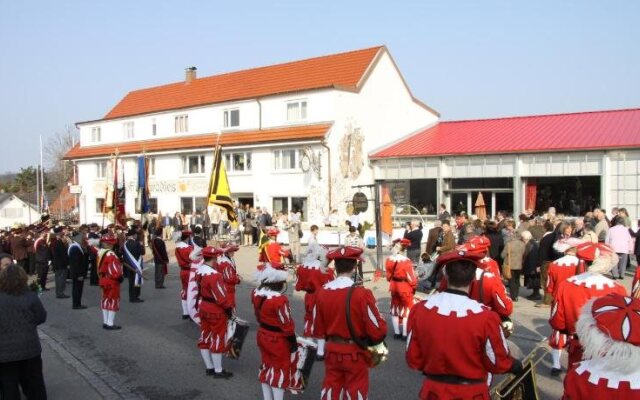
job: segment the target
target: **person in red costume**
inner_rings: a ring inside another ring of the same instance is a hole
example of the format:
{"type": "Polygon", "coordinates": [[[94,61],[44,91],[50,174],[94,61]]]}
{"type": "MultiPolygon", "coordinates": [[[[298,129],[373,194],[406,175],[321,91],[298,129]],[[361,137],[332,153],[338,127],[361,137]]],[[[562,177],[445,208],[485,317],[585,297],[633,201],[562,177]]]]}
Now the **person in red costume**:
{"type": "Polygon", "coordinates": [[[479,262],[484,255],[457,250],[438,257],[438,263],[446,265],[445,273],[449,283],[448,288],[415,305],[409,316],[409,332],[407,342],[406,361],[410,368],[420,371],[425,377],[419,398],[424,400],[435,399],[490,400],[488,383],[492,374],[500,374],[508,372],[519,373],[522,369],[522,363],[511,357],[499,316],[489,308],[469,297],[470,287],[474,281],[479,262]]]}
{"type": "Polygon", "coordinates": [[[277,237],[279,233],[278,229],[274,227],[271,227],[267,229],[266,233],[268,240],[266,244],[260,246],[259,262],[270,265],[277,269],[284,267],[284,258],[289,258],[291,253],[287,250],[282,248],[281,244],[277,242],[277,237]]]}
{"type": "Polygon", "coordinates": [[[585,242],[577,247],[576,256],[587,263],[593,261],[586,272],[569,278],[559,284],[556,297],[551,308],[549,323],[553,329],[568,335],[569,370],[582,358],[582,349],[576,331],[576,324],[582,308],[589,299],[601,297],[610,293],[615,293],[626,296],[626,289],[614,281],[602,275],[609,272],[617,262],[617,255],[607,246],[601,243],[595,243],[585,242]]]}
{"type": "Polygon", "coordinates": [[[576,326],[577,332],[584,351],[584,359],[569,371],[565,379],[563,400],[601,399],[612,400],[640,400],[640,300],[616,294],[609,294],[603,297],[589,300],[584,306],[576,326]]]}
{"type": "Polygon", "coordinates": [[[233,308],[235,311],[236,305],[236,286],[240,284],[242,279],[240,274],[238,274],[235,261],[233,257],[235,253],[240,248],[236,245],[232,244],[228,244],[221,248],[221,253],[217,258],[216,268],[218,272],[222,274],[226,290],[233,308]]]}
{"type": "MultiPolygon", "coordinates": [[[[552,247],[559,253],[564,253],[564,256],[550,263],[548,269],[548,278],[545,292],[551,297],[552,301],[556,298],[559,284],[569,278],[585,271],[585,266],[584,262],[576,257],[577,246],[585,242],[576,238],[559,239],[552,247]]],[[[560,362],[562,351],[567,345],[567,335],[556,330],[553,330],[549,338],[549,346],[551,347],[552,363],[551,375],[556,376],[560,374],[562,370],[560,362]]]]}
{"type": "Polygon", "coordinates": [[[406,340],[407,335],[407,319],[414,302],[413,297],[417,284],[417,279],[413,267],[413,262],[406,255],[406,248],[411,245],[410,239],[397,239],[392,250],[392,255],[388,257],[385,263],[386,278],[389,283],[389,290],[391,294],[391,302],[390,311],[394,333],[394,339],[406,340]]]}
{"type": "Polygon", "coordinates": [[[489,250],[492,242],[486,236],[473,236],[460,246],[457,247],[458,250],[462,250],[468,252],[479,253],[485,255],[479,262],[479,267],[483,270],[499,277],[501,277],[499,265],[496,261],[489,256],[489,250]]]}
{"type": "Polygon", "coordinates": [[[322,386],[321,400],[327,400],[340,398],[367,399],[369,390],[369,371],[371,360],[370,353],[356,344],[346,323],[348,312],[351,317],[353,332],[359,339],[364,339],[370,346],[382,343],[386,335],[387,325],[377,309],[376,301],[371,291],[361,286],[354,286],[353,276],[356,265],[363,251],[360,247],[341,247],[328,253],[327,258],[334,261],[337,278],[323,286],[318,292],[316,300],[316,314],[314,319],[316,334],[327,339],[325,351],[325,375],[322,386]],[[351,290],[350,309],[346,309],[347,297],[351,290]]]}
{"type": "Polygon", "coordinates": [[[633,297],[638,298],[640,298],[640,263],[636,269],[633,280],[631,292],[633,297]]]}
{"type": "Polygon", "coordinates": [[[307,251],[301,263],[297,268],[296,273],[297,278],[295,291],[305,291],[304,302],[305,313],[304,316],[304,331],[303,335],[308,339],[313,340],[317,343],[317,353],[316,360],[320,361],[324,360],[324,355],[325,341],[323,337],[318,337],[315,332],[313,318],[316,306],[316,295],[320,288],[327,283],[335,278],[334,274],[332,269],[327,268],[326,255],[326,251],[319,246],[308,246],[307,251]]]}
{"type": "Polygon", "coordinates": [[[182,319],[189,319],[189,310],[187,304],[187,290],[192,261],[190,257],[191,253],[194,249],[193,243],[190,243],[191,231],[187,230],[183,230],[179,239],[176,244],[175,253],[176,260],[180,269],[181,290],[180,294],[181,298],[182,312],[182,319]]]}
{"type": "Polygon", "coordinates": [[[198,341],[198,347],[206,367],[206,374],[215,378],[230,378],[234,374],[222,368],[222,355],[227,352],[228,344],[226,338],[228,321],[232,315],[232,307],[231,300],[225,288],[223,275],[216,270],[216,259],[223,251],[212,247],[204,247],[201,252],[204,261],[198,268],[195,277],[198,289],[197,304],[200,321],[201,334],[198,341]]]}
{"type": "Polygon", "coordinates": [[[297,372],[297,346],[294,321],[291,313],[288,298],[283,294],[286,288],[287,271],[267,265],[265,268],[256,272],[255,278],[259,285],[252,293],[252,302],[259,327],[257,334],[257,342],[261,355],[261,363],[259,371],[259,380],[262,386],[263,398],[267,400],[283,400],[285,389],[301,386],[297,372]]]}
{"type": "Polygon", "coordinates": [[[120,301],[120,285],[123,275],[122,265],[120,260],[114,252],[113,249],[118,240],[116,237],[110,234],[106,234],[99,240],[103,248],[99,251],[97,258],[97,267],[99,278],[99,285],[102,290],[102,296],[101,305],[103,316],[103,328],[107,330],[117,330],[122,328],[114,324],[115,314],[119,311],[120,301]]]}

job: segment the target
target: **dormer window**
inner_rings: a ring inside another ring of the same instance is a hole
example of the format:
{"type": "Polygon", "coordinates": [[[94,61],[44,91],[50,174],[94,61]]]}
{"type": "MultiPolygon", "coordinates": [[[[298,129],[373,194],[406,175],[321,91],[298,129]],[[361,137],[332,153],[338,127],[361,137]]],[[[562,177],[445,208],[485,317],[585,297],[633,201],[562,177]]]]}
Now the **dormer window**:
{"type": "Polygon", "coordinates": [[[93,143],[97,143],[101,141],[101,129],[98,125],[98,127],[93,127],[91,130],[91,142],[93,143]]]}
{"type": "Polygon", "coordinates": [[[184,115],[179,115],[175,116],[174,123],[175,121],[175,133],[184,133],[188,132],[188,115],[186,114],[182,114],[184,115]]]}
{"type": "Polygon", "coordinates": [[[240,123],[239,114],[239,109],[232,109],[228,110],[225,110],[223,116],[223,126],[224,128],[228,128],[239,127],[240,123]]]}
{"type": "Polygon", "coordinates": [[[307,119],[307,100],[295,100],[297,101],[287,102],[287,122],[295,122],[302,121],[307,119]]]}
{"type": "Polygon", "coordinates": [[[123,135],[125,139],[133,139],[134,137],[134,123],[132,120],[131,122],[127,122],[123,123],[123,135]]]}

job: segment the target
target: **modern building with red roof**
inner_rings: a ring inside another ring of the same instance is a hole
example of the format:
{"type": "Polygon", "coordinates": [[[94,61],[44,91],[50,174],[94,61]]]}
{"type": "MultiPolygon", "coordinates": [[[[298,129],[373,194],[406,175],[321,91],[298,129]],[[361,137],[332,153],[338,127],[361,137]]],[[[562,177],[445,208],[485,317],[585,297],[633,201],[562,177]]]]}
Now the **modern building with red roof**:
{"type": "Polygon", "coordinates": [[[399,187],[404,197],[410,191],[413,205],[433,215],[441,202],[453,212],[475,213],[478,193],[482,193],[489,215],[501,210],[518,213],[527,209],[544,212],[550,207],[568,215],[582,215],[596,207],[626,207],[632,217],[640,215],[640,120],[640,108],[602,111],[475,120],[437,122],[371,152],[368,156],[373,162],[376,180],[389,182],[392,188],[399,187]]]}
{"type": "Polygon", "coordinates": [[[271,211],[302,210],[303,220],[318,222],[334,208],[346,219],[346,200],[352,197],[354,185],[372,183],[373,173],[367,155],[373,150],[437,121],[439,114],[413,96],[386,47],[380,46],[365,49],[199,78],[195,67],[187,68],[184,81],[131,91],[101,118],[77,123],[81,141],[64,158],[76,162],[78,174],[80,216],[81,222],[99,222],[108,182],[112,182],[113,159],[116,155],[123,163],[127,214],[136,215],[137,157],[143,154],[150,158],[150,195],[153,210],[166,213],[202,211],[205,207],[214,144],[221,143],[232,194],[240,203],[264,207],[271,211]]]}

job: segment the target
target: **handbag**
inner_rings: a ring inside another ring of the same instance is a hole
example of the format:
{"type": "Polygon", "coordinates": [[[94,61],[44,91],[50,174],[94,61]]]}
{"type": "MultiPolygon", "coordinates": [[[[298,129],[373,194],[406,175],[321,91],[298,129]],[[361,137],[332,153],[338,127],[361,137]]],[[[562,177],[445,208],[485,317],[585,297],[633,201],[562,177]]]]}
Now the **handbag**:
{"type": "Polygon", "coordinates": [[[508,279],[506,280],[511,279],[512,275],[511,266],[510,267],[511,255],[511,249],[508,243],[507,244],[507,259],[503,264],[503,271],[502,269],[503,278],[508,279]]]}
{"type": "Polygon", "coordinates": [[[377,366],[387,360],[389,352],[385,342],[383,341],[375,345],[370,346],[362,339],[356,337],[351,318],[351,307],[350,309],[351,297],[356,286],[355,284],[349,288],[346,300],[346,320],[351,338],[356,345],[362,349],[368,351],[371,357],[369,363],[369,367],[372,368],[377,366]]]}

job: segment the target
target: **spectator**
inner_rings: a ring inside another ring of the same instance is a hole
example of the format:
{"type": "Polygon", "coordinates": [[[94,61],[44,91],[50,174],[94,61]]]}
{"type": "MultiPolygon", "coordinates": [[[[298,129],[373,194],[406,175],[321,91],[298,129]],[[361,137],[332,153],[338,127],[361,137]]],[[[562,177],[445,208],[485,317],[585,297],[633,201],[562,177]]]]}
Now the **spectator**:
{"type": "Polygon", "coordinates": [[[410,221],[410,231],[405,233],[404,238],[408,239],[412,242],[407,248],[407,256],[416,266],[420,258],[421,250],[421,241],[423,236],[423,232],[419,227],[419,221],[414,219],[410,221]]]}
{"type": "Polygon", "coordinates": [[[440,204],[439,212],[437,216],[437,218],[439,221],[443,221],[445,220],[449,221],[451,217],[449,212],[447,211],[446,207],[447,206],[443,203],[440,204]]]}
{"type": "Polygon", "coordinates": [[[7,253],[0,253],[0,271],[9,265],[13,263],[13,260],[11,255],[7,253]]]}
{"type": "Polygon", "coordinates": [[[501,254],[504,247],[504,241],[502,235],[498,231],[498,224],[494,221],[488,221],[486,225],[486,231],[485,235],[490,241],[489,256],[497,262],[499,266],[502,266],[502,259],[501,254]]]}
{"type": "Polygon", "coordinates": [[[599,242],[604,242],[606,238],[609,229],[609,225],[606,219],[606,215],[602,210],[598,209],[594,209],[594,217],[597,222],[594,230],[599,242]]]}
{"type": "Polygon", "coordinates": [[[425,252],[430,256],[432,255],[435,250],[436,246],[441,245],[442,243],[442,226],[441,228],[442,223],[439,219],[433,222],[433,228],[430,229],[428,233],[428,240],[427,238],[426,248],[425,252]]]}
{"type": "Polygon", "coordinates": [[[636,259],[636,263],[639,267],[640,265],[640,220],[637,220],[639,228],[635,233],[631,228],[629,228],[629,232],[631,236],[635,238],[634,253],[636,259]]]}
{"type": "Polygon", "coordinates": [[[573,222],[573,234],[572,236],[576,238],[582,238],[584,235],[584,218],[576,218],[573,222]]]}
{"type": "Polygon", "coordinates": [[[299,214],[295,212],[292,212],[288,222],[286,224],[286,230],[288,234],[288,238],[289,242],[290,250],[295,262],[300,262],[300,244],[301,224],[299,214]]]}
{"type": "Polygon", "coordinates": [[[583,235],[581,238],[585,241],[593,243],[598,243],[598,238],[593,229],[593,226],[591,222],[584,222],[583,229],[583,235]]]}
{"type": "Polygon", "coordinates": [[[442,223],[443,237],[443,241],[441,245],[436,247],[436,251],[437,251],[439,255],[450,251],[454,250],[455,246],[455,238],[453,234],[452,229],[448,220],[443,220],[442,223]]]}
{"type": "MultiPolygon", "coordinates": [[[[556,252],[554,251],[553,246],[555,242],[554,226],[551,221],[546,221],[543,226],[546,232],[545,233],[539,244],[539,253],[538,251],[539,258],[537,263],[540,267],[541,281],[542,288],[547,286],[549,264],[557,258],[556,252]]],[[[545,293],[543,300],[543,303],[537,304],[536,307],[550,307],[552,300],[550,294],[545,293]]]]}
{"type": "MultiPolygon", "coordinates": [[[[364,250],[365,246],[363,240],[358,233],[355,226],[349,226],[349,234],[345,236],[343,245],[346,246],[357,247],[364,250]]],[[[356,265],[356,269],[358,276],[356,280],[362,280],[363,274],[363,266],[361,258],[356,265]]]]}
{"type": "Polygon", "coordinates": [[[533,239],[537,241],[538,242],[541,240],[544,235],[545,231],[543,226],[544,222],[545,221],[543,217],[536,217],[533,221],[529,226],[528,230],[531,234],[533,239]]]}
{"type": "Polygon", "coordinates": [[[518,238],[518,234],[513,231],[508,231],[505,237],[505,247],[503,250],[501,255],[505,264],[508,263],[511,270],[511,276],[509,279],[509,290],[511,299],[516,302],[518,301],[519,290],[520,286],[520,279],[523,267],[523,263],[525,248],[525,243],[518,238]]]}
{"type": "Polygon", "coordinates": [[[41,347],[36,327],[46,321],[46,312],[36,293],[27,289],[27,274],[21,268],[14,264],[10,264],[0,271],[0,397],[7,399],[21,399],[19,387],[28,399],[46,399],[46,390],[42,370],[41,347]]]}
{"type": "Polygon", "coordinates": [[[520,234],[524,231],[529,229],[530,224],[529,220],[530,220],[529,216],[523,213],[521,213],[518,218],[519,219],[519,223],[516,230],[518,234],[520,234]]]}
{"type": "MultiPolygon", "coordinates": [[[[203,230],[203,234],[205,241],[208,241],[211,237],[211,221],[209,213],[207,208],[205,208],[203,212],[202,222],[203,230]]],[[[241,213],[238,213],[238,220],[240,224],[244,218],[240,218],[241,213]]],[[[242,213],[243,217],[244,213],[242,213]]]]}
{"type": "Polygon", "coordinates": [[[624,218],[617,216],[612,219],[612,226],[608,231],[605,241],[609,246],[611,246],[618,256],[618,262],[611,272],[613,279],[624,279],[624,276],[629,254],[632,249],[631,245],[632,241],[628,228],[624,226],[624,218]]]}
{"type": "Polygon", "coordinates": [[[165,213],[165,214],[162,220],[163,231],[162,235],[164,240],[170,240],[173,232],[172,221],[172,220],[168,213],[165,213]]]}
{"type": "Polygon", "coordinates": [[[541,286],[540,281],[540,270],[538,262],[538,253],[539,247],[537,242],[532,237],[531,233],[528,230],[521,233],[522,240],[525,244],[523,259],[523,272],[528,278],[528,286],[532,291],[531,295],[526,298],[529,300],[535,301],[543,299],[540,293],[541,286]]]}

